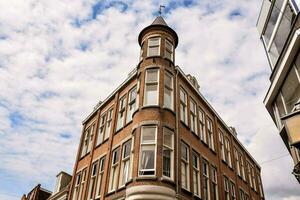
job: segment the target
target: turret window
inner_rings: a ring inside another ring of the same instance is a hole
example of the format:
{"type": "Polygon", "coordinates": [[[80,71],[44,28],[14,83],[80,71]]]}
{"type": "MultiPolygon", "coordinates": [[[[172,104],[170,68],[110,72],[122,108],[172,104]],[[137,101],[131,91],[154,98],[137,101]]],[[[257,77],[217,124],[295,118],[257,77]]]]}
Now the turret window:
{"type": "Polygon", "coordinates": [[[152,37],[154,38],[149,38],[148,41],[148,47],[147,56],[159,56],[160,54],[160,40],[162,40],[158,37],[152,37]]]}
{"type": "Polygon", "coordinates": [[[165,57],[172,61],[173,61],[173,48],[174,48],[172,43],[168,40],[165,40],[165,57]]]}
{"type": "Polygon", "coordinates": [[[144,105],[158,105],[158,89],[159,81],[158,83],[159,77],[159,69],[149,69],[147,70],[146,71],[146,75],[145,80],[146,78],[145,85],[145,90],[144,101],[144,105]]]}

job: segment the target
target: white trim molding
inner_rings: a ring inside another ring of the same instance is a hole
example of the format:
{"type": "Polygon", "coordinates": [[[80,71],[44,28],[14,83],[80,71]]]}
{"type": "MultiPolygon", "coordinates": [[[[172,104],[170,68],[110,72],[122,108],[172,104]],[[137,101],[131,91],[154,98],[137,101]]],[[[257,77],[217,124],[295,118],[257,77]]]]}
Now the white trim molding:
{"type": "Polygon", "coordinates": [[[138,186],[134,186],[126,189],[126,200],[131,200],[150,199],[168,200],[172,200],[176,199],[176,194],[175,190],[172,189],[167,187],[162,186],[148,185],[140,185],[138,186]]]}

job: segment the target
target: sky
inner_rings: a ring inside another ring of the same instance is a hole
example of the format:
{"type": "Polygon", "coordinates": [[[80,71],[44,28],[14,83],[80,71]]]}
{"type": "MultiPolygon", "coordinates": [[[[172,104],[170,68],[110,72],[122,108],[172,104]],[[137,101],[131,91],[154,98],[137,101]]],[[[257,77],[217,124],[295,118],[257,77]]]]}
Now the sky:
{"type": "Polygon", "coordinates": [[[300,199],[299,185],[292,174],[293,163],[273,123],[262,102],[269,85],[270,70],[262,44],[255,26],[262,0],[181,0],[177,1],[159,0],[122,1],[68,0],[0,0],[0,164],[0,200],[17,200],[40,182],[45,189],[53,190],[56,174],[62,170],[72,174],[81,131],[81,123],[99,101],[104,99],[126,78],[128,73],[137,65],[139,57],[138,33],[156,18],[159,5],[165,5],[163,16],[168,25],[176,31],[179,37],[179,44],[175,52],[176,56],[175,64],[180,66],[186,74],[191,74],[198,78],[201,92],[213,106],[228,125],[236,127],[239,139],[262,167],[262,178],[266,199],[277,200],[293,200],[300,199]]]}

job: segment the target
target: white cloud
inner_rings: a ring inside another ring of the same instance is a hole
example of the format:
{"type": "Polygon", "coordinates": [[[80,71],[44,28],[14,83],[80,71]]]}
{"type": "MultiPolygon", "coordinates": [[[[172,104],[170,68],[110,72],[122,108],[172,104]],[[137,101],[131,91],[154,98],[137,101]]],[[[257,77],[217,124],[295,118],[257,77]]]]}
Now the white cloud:
{"type": "MultiPolygon", "coordinates": [[[[94,1],[44,1],[32,0],[22,1],[13,0],[9,1],[0,1],[0,39],[0,56],[0,136],[0,148],[1,160],[0,173],[14,178],[0,180],[0,187],[18,183],[20,189],[11,191],[20,196],[38,182],[51,189],[54,182],[55,174],[62,170],[72,171],[81,129],[81,122],[91,111],[96,103],[104,98],[126,78],[127,74],[138,62],[139,49],[137,37],[140,30],[152,22],[153,18],[152,14],[159,4],[174,5],[173,1],[129,1],[128,10],[122,13],[118,8],[112,7],[102,11],[94,20],[90,20],[94,1]],[[12,113],[19,113],[21,120],[16,118],[17,124],[12,125],[10,118],[12,113]],[[63,138],[64,134],[69,134],[71,138],[63,138]],[[76,20],[81,22],[80,26],[75,25],[76,20]]],[[[270,72],[262,46],[259,40],[255,25],[261,1],[206,1],[187,7],[182,7],[183,2],[178,3],[176,8],[165,14],[166,22],[175,29],[179,36],[179,45],[176,51],[176,62],[185,72],[196,75],[201,85],[201,90],[228,124],[237,127],[239,137],[259,163],[287,152],[262,102],[269,83],[268,79],[270,72]],[[234,11],[240,12],[241,16],[236,16],[231,19],[229,14],[234,11]]],[[[279,160],[262,165],[263,181],[267,200],[300,198],[300,193],[296,191],[297,183],[291,174],[292,164],[289,156],[279,160]]]]}

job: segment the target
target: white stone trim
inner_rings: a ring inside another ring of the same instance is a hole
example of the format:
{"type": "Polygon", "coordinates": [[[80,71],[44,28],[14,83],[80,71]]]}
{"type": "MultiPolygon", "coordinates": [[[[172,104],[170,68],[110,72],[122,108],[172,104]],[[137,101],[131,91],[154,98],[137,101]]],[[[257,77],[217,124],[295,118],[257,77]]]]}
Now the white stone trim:
{"type": "Polygon", "coordinates": [[[176,198],[176,194],[175,190],[163,186],[147,185],[140,185],[138,186],[134,186],[126,189],[126,200],[139,200],[150,199],[169,200],[173,200],[176,198]]]}

